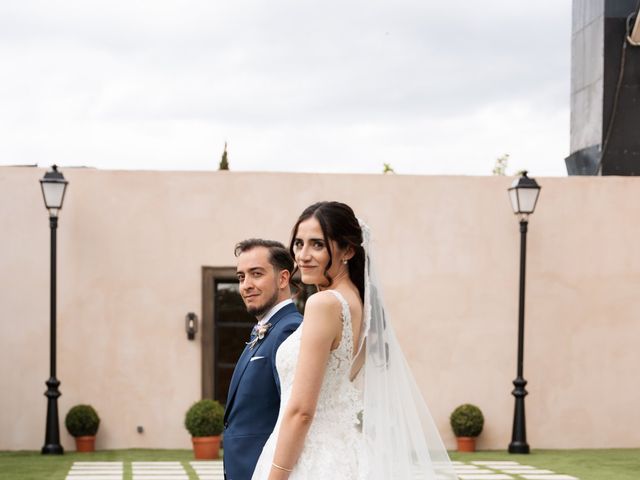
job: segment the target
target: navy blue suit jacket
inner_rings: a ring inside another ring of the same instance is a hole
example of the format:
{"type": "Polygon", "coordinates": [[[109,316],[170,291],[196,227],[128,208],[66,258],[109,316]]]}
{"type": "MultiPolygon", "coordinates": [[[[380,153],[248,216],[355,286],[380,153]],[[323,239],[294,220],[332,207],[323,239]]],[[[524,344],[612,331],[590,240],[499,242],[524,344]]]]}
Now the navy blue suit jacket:
{"type": "Polygon", "coordinates": [[[277,349],[284,340],[299,327],[302,317],[293,304],[288,304],[279,310],[268,322],[272,324],[265,336],[252,350],[246,346],[236,365],[231,381],[227,401],[224,420],[225,425],[224,436],[224,470],[226,480],[250,480],[263,447],[274,428],[280,408],[280,384],[275,361],[277,349]]]}

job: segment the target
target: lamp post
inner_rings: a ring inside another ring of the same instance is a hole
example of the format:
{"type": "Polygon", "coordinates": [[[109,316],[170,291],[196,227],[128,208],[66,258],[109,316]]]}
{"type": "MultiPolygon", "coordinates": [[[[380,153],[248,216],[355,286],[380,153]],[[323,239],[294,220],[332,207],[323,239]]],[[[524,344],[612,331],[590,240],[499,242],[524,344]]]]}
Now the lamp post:
{"type": "Polygon", "coordinates": [[[518,338],[517,359],[517,376],[513,383],[515,388],[512,392],[515,398],[514,416],[511,442],[508,448],[509,453],[517,453],[528,454],[530,450],[526,440],[525,405],[524,400],[527,393],[525,387],[527,383],[523,376],[524,323],[525,286],[526,248],[526,236],[528,228],[528,216],[533,213],[539,196],[540,187],[535,180],[528,177],[526,170],[512,184],[508,191],[514,213],[519,217],[520,232],[521,236],[520,257],[519,302],[518,338]]]}
{"type": "Polygon", "coordinates": [[[42,454],[63,454],[63,448],[60,443],[58,408],[57,399],[61,395],[58,389],[60,383],[56,377],[56,236],[58,220],[58,213],[62,207],[64,196],[68,182],[58,170],[56,164],[49,170],[40,181],[45,205],[49,212],[50,236],[51,240],[50,297],[50,376],[46,383],[47,387],[45,394],[47,398],[47,410],[45,443],[42,449],[42,454]]]}

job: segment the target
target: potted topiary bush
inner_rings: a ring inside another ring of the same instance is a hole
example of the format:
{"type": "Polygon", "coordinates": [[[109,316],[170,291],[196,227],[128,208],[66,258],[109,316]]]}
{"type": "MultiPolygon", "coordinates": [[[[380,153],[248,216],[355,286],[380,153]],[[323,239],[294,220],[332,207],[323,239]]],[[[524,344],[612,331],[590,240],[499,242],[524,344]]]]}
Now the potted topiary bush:
{"type": "Polygon", "coordinates": [[[75,438],[76,444],[76,448],[78,452],[91,452],[95,451],[95,437],[100,423],[100,419],[97,413],[93,407],[89,405],[76,405],[70,409],[65,418],[65,425],[69,433],[75,438]]]}
{"type": "Polygon", "coordinates": [[[208,399],[203,399],[193,404],[188,410],[185,417],[185,427],[192,436],[192,441],[194,453],[196,459],[217,459],[219,455],[220,441],[220,436],[223,430],[224,409],[220,403],[214,400],[208,399]]]}
{"type": "Polygon", "coordinates": [[[477,406],[470,404],[464,404],[457,407],[452,413],[450,417],[450,423],[457,440],[458,447],[458,451],[467,452],[471,452],[475,451],[475,439],[482,432],[484,424],[484,418],[482,412],[477,406]]]}

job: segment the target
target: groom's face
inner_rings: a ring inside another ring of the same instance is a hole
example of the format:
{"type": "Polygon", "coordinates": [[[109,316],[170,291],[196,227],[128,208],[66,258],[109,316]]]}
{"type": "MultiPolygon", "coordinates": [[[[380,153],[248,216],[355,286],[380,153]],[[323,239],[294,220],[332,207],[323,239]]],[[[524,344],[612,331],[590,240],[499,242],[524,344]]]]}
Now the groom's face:
{"type": "Polygon", "coordinates": [[[270,262],[270,257],[269,250],[264,247],[255,247],[247,251],[242,253],[238,256],[237,271],[237,276],[239,283],[239,290],[248,312],[259,319],[267,313],[278,301],[279,295],[278,280],[278,276],[273,266],[270,262]]]}

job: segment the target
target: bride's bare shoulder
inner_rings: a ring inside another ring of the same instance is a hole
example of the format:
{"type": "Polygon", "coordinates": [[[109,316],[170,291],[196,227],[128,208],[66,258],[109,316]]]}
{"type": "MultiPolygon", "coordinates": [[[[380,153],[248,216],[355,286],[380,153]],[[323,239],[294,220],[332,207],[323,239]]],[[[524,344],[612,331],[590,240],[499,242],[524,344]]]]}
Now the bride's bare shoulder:
{"type": "Polygon", "coordinates": [[[321,291],[310,296],[307,300],[305,305],[303,325],[306,331],[316,332],[308,335],[303,334],[303,338],[310,335],[314,338],[324,338],[328,340],[333,340],[338,333],[341,326],[341,306],[340,302],[336,296],[328,291],[321,291]]]}
{"type": "Polygon", "coordinates": [[[341,307],[339,299],[330,290],[323,290],[325,291],[320,291],[313,294],[307,299],[305,306],[305,313],[310,309],[317,311],[339,311],[341,307]]]}

